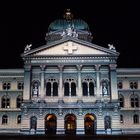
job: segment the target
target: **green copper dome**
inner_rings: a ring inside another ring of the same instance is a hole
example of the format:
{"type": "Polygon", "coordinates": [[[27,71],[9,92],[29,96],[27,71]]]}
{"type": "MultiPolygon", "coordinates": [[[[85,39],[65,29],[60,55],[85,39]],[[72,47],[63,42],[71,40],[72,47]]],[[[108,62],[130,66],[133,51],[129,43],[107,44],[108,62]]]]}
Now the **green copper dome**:
{"type": "Polygon", "coordinates": [[[73,19],[73,15],[70,11],[70,9],[67,9],[66,13],[64,15],[64,19],[58,19],[54,21],[50,24],[48,29],[48,33],[46,33],[46,37],[45,38],[48,43],[51,42],[62,39],[62,38],[71,37],[87,41],[91,42],[92,40],[92,35],[89,29],[89,28],[88,24],[84,21],[80,19],[73,19]]]}
{"type": "Polygon", "coordinates": [[[50,24],[48,30],[51,31],[64,30],[68,28],[68,27],[72,27],[77,30],[89,30],[89,28],[88,24],[84,21],[80,19],[67,20],[63,19],[58,19],[60,20],[56,20],[50,24]]]}

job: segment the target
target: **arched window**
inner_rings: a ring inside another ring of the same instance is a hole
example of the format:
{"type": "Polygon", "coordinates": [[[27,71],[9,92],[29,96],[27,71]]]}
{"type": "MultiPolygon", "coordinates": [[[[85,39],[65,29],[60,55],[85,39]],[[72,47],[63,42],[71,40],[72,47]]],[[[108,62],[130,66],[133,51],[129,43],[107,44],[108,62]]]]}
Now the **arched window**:
{"type": "Polygon", "coordinates": [[[21,115],[18,115],[17,118],[17,124],[21,124],[21,115]]]}
{"type": "Polygon", "coordinates": [[[69,96],[69,83],[65,82],[67,83],[64,83],[64,96],[69,96]]]}
{"type": "Polygon", "coordinates": [[[88,96],[88,87],[86,82],[83,82],[82,84],[83,96],[88,96]]]}
{"type": "Polygon", "coordinates": [[[109,116],[105,116],[104,121],[105,130],[110,129],[111,129],[111,117],[109,116]]]}
{"type": "Polygon", "coordinates": [[[33,84],[32,90],[32,94],[34,97],[38,97],[39,93],[39,84],[36,80],[33,84]]]}
{"type": "Polygon", "coordinates": [[[30,119],[30,129],[32,129],[36,130],[37,126],[37,118],[34,116],[33,115],[30,119]]]}
{"type": "Polygon", "coordinates": [[[76,96],[76,85],[73,81],[71,84],[71,96],[76,96]]]}
{"type": "Polygon", "coordinates": [[[8,95],[4,95],[2,98],[1,103],[2,103],[1,107],[2,105],[2,108],[10,108],[10,97],[8,95]]]}
{"type": "Polygon", "coordinates": [[[22,100],[23,102],[23,98],[20,94],[17,98],[17,103],[16,101],[17,105],[17,108],[20,108],[21,106],[22,100]]]}
{"type": "Polygon", "coordinates": [[[120,80],[117,84],[118,89],[122,89],[123,88],[123,84],[120,80]]]}
{"type": "Polygon", "coordinates": [[[8,122],[8,116],[7,115],[3,115],[2,118],[2,124],[7,124],[8,122]]]}
{"type": "Polygon", "coordinates": [[[58,80],[54,78],[49,78],[48,80],[47,78],[46,87],[46,96],[58,96],[58,80]]]}
{"type": "Polygon", "coordinates": [[[23,90],[24,87],[24,83],[23,82],[19,82],[17,85],[17,89],[22,90],[23,90]]]}
{"type": "Polygon", "coordinates": [[[133,89],[137,89],[138,87],[138,83],[135,81],[131,81],[130,84],[130,88],[133,89]]]}
{"type": "Polygon", "coordinates": [[[120,115],[120,123],[123,123],[123,115],[120,115]]]}
{"type": "Polygon", "coordinates": [[[53,96],[58,96],[58,84],[59,83],[55,82],[53,84],[53,96]]]}
{"type": "Polygon", "coordinates": [[[89,85],[89,94],[90,96],[94,96],[94,86],[93,82],[90,82],[89,85]]]}
{"type": "Polygon", "coordinates": [[[3,85],[3,90],[9,90],[11,87],[11,83],[9,82],[4,82],[3,85]]]}
{"type": "Polygon", "coordinates": [[[109,86],[108,88],[108,82],[107,81],[103,81],[102,84],[102,95],[105,96],[109,95],[109,89],[108,91],[109,86]]]}
{"type": "Polygon", "coordinates": [[[76,96],[76,82],[74,78],[66,78],[64,82],[64,96],[76,96]]]}
{"type": "Polygon", "coordinates": [[[86,77],[84,80],[83,78],[82,87],[83,96],[94,96],[95,92],[94,94],[94,89],[95,87],[93,78],[89,77],[86,77]]]}
{"type": "Polygon", "coordinates": [[[133,117],[133,122],[134,124],[138,124],[139,122],[139,115],[135,114],[133,117]]]}
{"type": "Polygon", "coordinates": [[[139,107],[139,100],[138,95],[134,94],[133,95],[132,94],[130,98],[131,102],[131,107],[135,108],[133,107],[139,107]]]}
{"type": "Polygon", "coordinates": [[[51,83],[49,82],[47,82],[46,87],[46,96],[51,96],[51,83]]]}
{"type": "Polygon", "coordinates": [[[124,107],[124,99],[123,95],[120,94],[119,97],[120,107],[124,107]]]}

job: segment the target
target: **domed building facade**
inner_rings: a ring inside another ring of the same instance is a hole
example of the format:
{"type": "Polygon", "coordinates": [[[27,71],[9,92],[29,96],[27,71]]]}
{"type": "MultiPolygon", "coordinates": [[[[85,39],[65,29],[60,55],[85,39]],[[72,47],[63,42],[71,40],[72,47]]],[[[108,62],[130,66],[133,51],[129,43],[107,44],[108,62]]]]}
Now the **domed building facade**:
{"type": "Polygon", "coordinates": [[[21,55],[24,62],[24,69],[16,69],[0,70],[0,96],[1,100],[0,119],[2,125],[0,125],[0,133],[4,133],[35,134],[44,134],[49,135],[62,134],[79,135],[77,134],[94,135],[103,134],[114,135],[136,133],[140,133],[139,122],[139,100],[140,78],[140,69],[121,69],[117,68],[117,59],[119,55],[114,46],[111,45],[107,48],[96,45],[92,43],[92,35],[86,22],[80,19],[74,19],[69,9],[65,14],[63,19],[59,19],[54,21],[50,24],[45,38],[46,40],[46,44],[35,49],[31,49],[31,45],[27,45],[23,54],[21,55]]]}

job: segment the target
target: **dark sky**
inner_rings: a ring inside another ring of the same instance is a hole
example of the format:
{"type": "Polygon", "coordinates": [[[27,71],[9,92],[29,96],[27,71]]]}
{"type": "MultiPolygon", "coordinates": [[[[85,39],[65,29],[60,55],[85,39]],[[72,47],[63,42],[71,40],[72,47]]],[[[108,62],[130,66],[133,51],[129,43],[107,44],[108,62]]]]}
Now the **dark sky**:
{"type": "Polygon", "coordinates": [[[45,34],[47,33],[49,24],[56,19],[63,18],[64,11],[69,8],[74,15],[74,18],[79,18],[85,20],[88,24],[93,35],[93,43],[108,48],[107,44],[114,44],[114,45],[119,53],[120,51],[120,55],[118,59],[118,67],[128,67],[133,68],[140,67],[140,47],[139,43],[140,37],[140,5],[137,0],[45,0],[47,1],[38,0],[38,2],[33,1],[29,3],[28,1],[22,0],[16,1],[6,1],[0,4],[1,8],[1,12],[0,19],[1,19],[0,26],[0,68],[23,68],[23,63],[22,59],[20,55],[23,53],[26,44],[33,44],[32,48],[38,47],[46,43],[45,40],[45,34]]]}

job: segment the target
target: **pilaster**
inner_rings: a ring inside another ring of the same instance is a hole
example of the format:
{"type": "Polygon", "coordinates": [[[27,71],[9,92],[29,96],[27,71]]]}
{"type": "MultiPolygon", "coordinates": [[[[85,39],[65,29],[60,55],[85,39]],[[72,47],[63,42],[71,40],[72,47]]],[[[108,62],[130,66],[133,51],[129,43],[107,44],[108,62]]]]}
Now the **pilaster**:
{"type": "Polygon", "coordinates": [[[63,79],[62,81],[63,77],[63,69],[64,65],[60,65],[58,66],[59,68],[60,73],[59,78],[59,94],[58,95],[61,100],[63,96],[63,79]]]}
{"type": "Polygon", "coordinates": [[[45,90],[44,85],[45,85],[44,80],[44,75],[45,65],[40,65],[41,71],[41,88],[40,92],[41,90],[40,97],[43,98],[45,97],[45,92],[44,88],[45,90]]]}
{"type": "Polygon", "coordinates": [[[80,100],[82,97],[82,92],[81,79],[81,73],[82,65],[77,65],[78,75],[78,96],[80,100]]]}
{"type": "Polygon", "coordinates": [[[96,93],[97,98],[99,101],[101,93],[99,92],[101,92],[100,85],[100,66],[102,65],[97,64],[96,66],[95,64],[96,74],[96,90],[97,88],[96,93]]]}
{"type": "Polygon", "coordinates": [[[113,101],[117,101],[118,99],[117,85],[117,79],[116,66],[118,65],[114,64],[110,64],[110,83],[111,97],[112,102],[113,101]]]}
{"type": "Polygon", "coordinates": [[[31,86],[31,65],[25,65],[24,70],[24,86],[23,99],[25,100],[29,100],[31,95],[30,96],[31,92],[31,88],[30,90],[31,86]]]}

